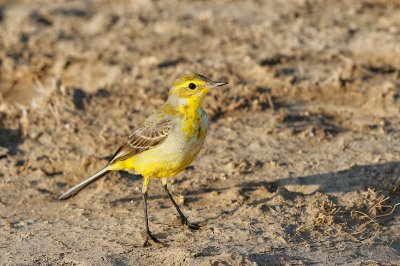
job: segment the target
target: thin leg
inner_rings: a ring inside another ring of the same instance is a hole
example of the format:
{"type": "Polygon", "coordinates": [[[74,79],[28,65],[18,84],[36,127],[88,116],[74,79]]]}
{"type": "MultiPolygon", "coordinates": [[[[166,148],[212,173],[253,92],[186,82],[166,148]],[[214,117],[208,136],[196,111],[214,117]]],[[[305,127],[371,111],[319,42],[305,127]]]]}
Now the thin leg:
{"type": "Polygon", "coordinates": [[[169,191],[167,185],[167,179],[164,179],[163,177],[162,182],[163,186],[167,193],[174,206],[179,214],[182,225],[187,225],[189,229],[196,230],[200,229],[200,227],[199,225],[194,223],[190,223],[178,206],[173,197],[169,191]]]}
{"type": "Polygon", "coordinates": [[[144,246],[148,244],[149,242],[158,243],[160,242],[152,235],[152,234],[149,228],[148,220],[147,201],[147,194],[148,188],[149,180],[150,179],[145,177],[143,183],[142,192],[143,198],[144,216],[144,220],[145,232],[143,232],[143,235],[145,239],[143,245],[144,246]]]}

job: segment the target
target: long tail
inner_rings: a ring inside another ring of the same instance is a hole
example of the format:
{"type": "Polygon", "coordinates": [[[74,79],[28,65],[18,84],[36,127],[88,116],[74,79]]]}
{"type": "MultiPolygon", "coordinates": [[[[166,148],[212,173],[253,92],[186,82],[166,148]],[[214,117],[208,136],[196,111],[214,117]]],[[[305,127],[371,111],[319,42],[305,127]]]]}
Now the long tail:
{"type": "Polygon", "coordinates": [[[90,176],[81,182],[70,189],[59,197],[59,201],[60,200],[66,199],[73,196],[77,193],[82,189],[91,183],[100,178],[110,173],[109,166],[107,166],[102,169],[94,174],[90,176]]]}

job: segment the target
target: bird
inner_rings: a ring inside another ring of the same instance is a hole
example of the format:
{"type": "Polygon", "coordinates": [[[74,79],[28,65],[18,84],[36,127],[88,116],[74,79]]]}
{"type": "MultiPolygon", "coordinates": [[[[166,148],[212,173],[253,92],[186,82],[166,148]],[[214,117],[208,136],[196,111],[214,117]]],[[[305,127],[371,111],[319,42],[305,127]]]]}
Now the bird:
{"type": "Polygon", "coordinates": [[[169,198],[179,214],[181,224],[193,230],[199,229],[200,225],[190,222],[182,212],[168,189],[168,179],[175,176],[189,166],[199,153],[204,143],[208,128],[208,116],[202,105],[204,99],[208,92],[217,87],[229,84],[225,82],[217,82],[197,73],[189,73],[178,77],[170,89],[166,102],[144,121],[119,147],[112,156],[105,167],[74,186],[60,196],[59,200],[69,199],[89,184],[116,171],[127,171],[143,176],[142,193],[144,220],[143,245],[152,244],[158,245],[160,241],[151,233],[149,226],[147,206],[148,188],[150,179],[159,179],[169,198]]]}

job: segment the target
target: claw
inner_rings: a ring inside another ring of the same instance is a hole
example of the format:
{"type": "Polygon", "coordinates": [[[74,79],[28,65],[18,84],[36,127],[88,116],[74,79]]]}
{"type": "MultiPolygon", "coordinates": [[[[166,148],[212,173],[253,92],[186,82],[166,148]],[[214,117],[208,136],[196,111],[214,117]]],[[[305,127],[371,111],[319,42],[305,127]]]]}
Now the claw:
{"type": "Polygon", "coordinates": [[[181,218],[181,224],[185,226],[187,226],[188,229],[193,230],[197,230],[201,229],[202,226],[201,225],[197,223],[193,223],[189,222],[186,218],[182,217],[181,218]]]}
{"type": "Polygon", "coordinates": [[[188,229],[193,230],[200,230],[202,226],[200,224],[194,223],[188,223],[186,224],[188,229]]]}
{"type": "Polygon", "coordinates": [[[149,232],[142,232],[142,236],[144,240],[142,246],[144,247],[150,245],[150,246],[154,246],[158,247],[161,246],[161,242],[148,231],[149,232]]]}

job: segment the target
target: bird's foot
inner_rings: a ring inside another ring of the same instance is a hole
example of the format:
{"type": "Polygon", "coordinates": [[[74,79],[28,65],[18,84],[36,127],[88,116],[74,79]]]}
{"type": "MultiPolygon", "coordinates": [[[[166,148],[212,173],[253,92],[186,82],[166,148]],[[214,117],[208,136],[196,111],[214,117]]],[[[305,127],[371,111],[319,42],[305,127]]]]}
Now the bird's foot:
{"type": "Polygon", "coordinates": [[[150,231],[145,231],[141,233],[144,240],[142,246],[144,247],[149,245],[159,247],[162,245],[160,241],[155,237],[152,235],[150,231]]]}
{"type": "Polygon", "coordinates": [[[197,223],[192,223],[188,221],[185,217],[180,217],[181,222],[181,226],[182,225],[186,226],[189,230],[200,230],[202,226],[203,225],[201,225],[197,223]]]}

